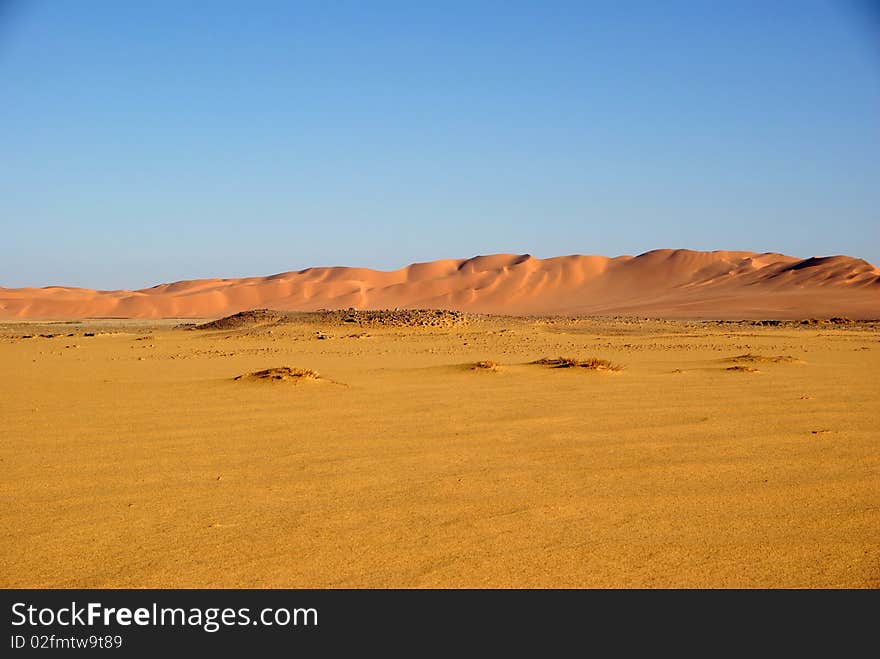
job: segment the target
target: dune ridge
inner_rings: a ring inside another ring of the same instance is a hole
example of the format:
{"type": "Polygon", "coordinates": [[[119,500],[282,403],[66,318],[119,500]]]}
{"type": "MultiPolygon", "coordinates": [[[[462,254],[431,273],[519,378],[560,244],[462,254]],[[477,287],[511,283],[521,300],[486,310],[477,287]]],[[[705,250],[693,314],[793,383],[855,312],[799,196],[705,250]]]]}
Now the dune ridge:
{"type": "Polygon", "coordinates": [[[180,281],[138,290],[103,291],[59,286],[13,289],[0,287],[0,318],[28,319],[117,317],[134,318],[211,318],[256,308],[307,311],[322,309],[439,308],[477,313],[595,315],[631,315],[674,318],[748,319],[786,319],[837,315],[860,319],[880,319],[880,269],[861,259],[845,256],[798,258],[776,253],[658,249],[636,256],[573,255],[542,259],[526,254],[499,254],[415,263],[391,272],[352,267],[315,267],[261,277],[180,281]]]}

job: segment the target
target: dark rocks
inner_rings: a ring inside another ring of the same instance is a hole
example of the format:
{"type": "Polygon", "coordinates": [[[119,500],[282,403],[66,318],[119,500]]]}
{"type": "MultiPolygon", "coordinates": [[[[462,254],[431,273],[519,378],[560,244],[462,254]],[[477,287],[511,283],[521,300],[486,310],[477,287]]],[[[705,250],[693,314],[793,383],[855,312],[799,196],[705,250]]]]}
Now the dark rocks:
{"type": "Polygon", "coordinates": [[[256,309],[254,310],[244,311],[213,321],[196,326],[195,329],[202,330],[225,330],[240,329],[260,325],[270,324],[278,322],[282,320],[287,316],[284,313],[268,309],[256,309]]]}

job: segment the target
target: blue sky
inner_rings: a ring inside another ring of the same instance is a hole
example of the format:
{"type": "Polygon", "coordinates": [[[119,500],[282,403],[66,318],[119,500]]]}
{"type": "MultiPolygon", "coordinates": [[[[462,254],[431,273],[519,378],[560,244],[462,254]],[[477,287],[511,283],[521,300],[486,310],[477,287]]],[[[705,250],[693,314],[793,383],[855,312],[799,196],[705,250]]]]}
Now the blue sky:
{"type": "Polygon", "coordinates": [[[0,286],[67,284],[101,288],[136,287],[185,278],[268,274],[316,265],[354,265],[391,269],[416,261],[499,252],[529,253],[542,257],[574,253],[633,254],[660,247],[778,251],[800,256],[845,253],[880,262],[880,15],[855,0],[524,2],[235,2],[0,1],[0,286]]]}

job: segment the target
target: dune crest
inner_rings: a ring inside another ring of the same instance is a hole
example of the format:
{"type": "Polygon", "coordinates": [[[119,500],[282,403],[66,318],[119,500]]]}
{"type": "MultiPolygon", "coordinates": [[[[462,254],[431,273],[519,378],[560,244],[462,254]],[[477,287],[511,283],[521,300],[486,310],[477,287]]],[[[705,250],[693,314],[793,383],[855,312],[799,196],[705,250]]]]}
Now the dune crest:
{"type": "Polygon", "coordinates": [[[500,254],[417,263],[392,271],[345,267],[316,267],[261,277],[181,281],[139,290],[102,291],[56,286],[41,288],[0,288],[0,318],[86,318],[93,317],[159,318],[164,317],[195,318],[218,317],[256,308],[310,311],[320,309],[439,308],[479,313],[595,315],[633,315],[674,318],[790,319],[837,315],[860,319],[880,319],[880,269],[863,260],[846,256],[799,258],[773,253],[659,249],[636,256],[613,257],[573,255],[539,259],[530,255],[500,254]]]}

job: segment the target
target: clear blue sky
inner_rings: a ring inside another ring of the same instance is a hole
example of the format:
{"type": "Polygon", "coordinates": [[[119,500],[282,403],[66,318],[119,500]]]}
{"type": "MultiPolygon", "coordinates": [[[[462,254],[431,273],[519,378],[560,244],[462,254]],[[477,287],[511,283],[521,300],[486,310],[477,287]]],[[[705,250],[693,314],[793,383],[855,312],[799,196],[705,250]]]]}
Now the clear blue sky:
{"type": "Polygon", "coordinates": [[[0,0],[0,286],[67,284],[102,288],[139,287],[183,278],[258,275],[318,265],[355,265],[392,269],[416,261],[498,252],[527,252],[542,257],[573,253],[634,254],[660,247],[778,251],[800,256],[846,253],[880,264],[880,15],[870,2],[819,0],[500,2],[238,2],[0,0]]]}

